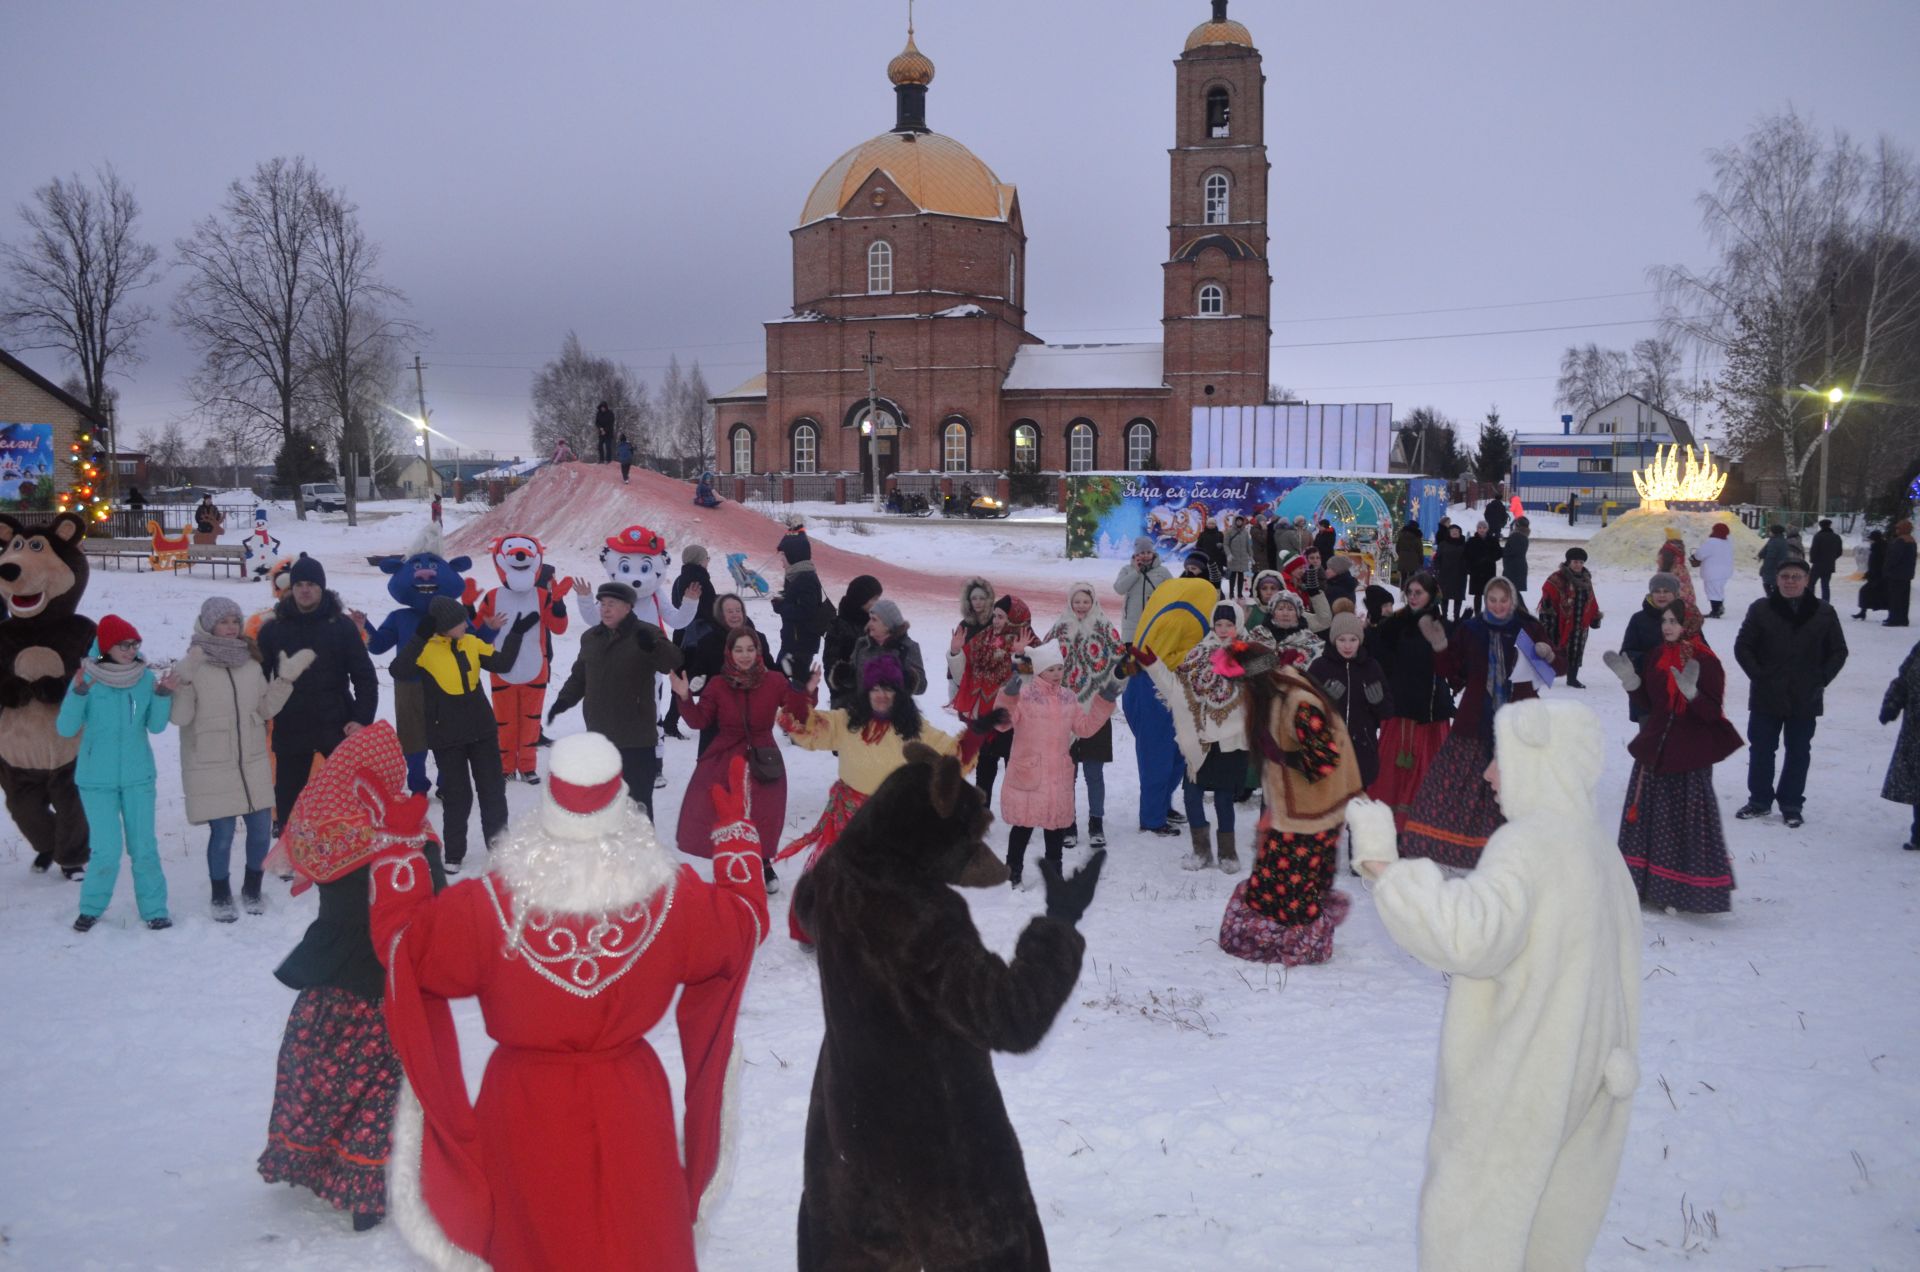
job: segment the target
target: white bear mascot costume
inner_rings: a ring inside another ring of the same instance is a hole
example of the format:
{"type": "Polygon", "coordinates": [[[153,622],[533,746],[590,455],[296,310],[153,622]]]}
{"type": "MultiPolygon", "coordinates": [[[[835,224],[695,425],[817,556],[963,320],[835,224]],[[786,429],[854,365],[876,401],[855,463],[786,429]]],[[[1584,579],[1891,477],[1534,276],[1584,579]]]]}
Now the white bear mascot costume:
{"type": "Polygon", "coordinates": [[[1584,1268],[1610,1203],[1636,1089],[1641,923],[1633,881],[1593,799],[1603,763],[1604,734],[1595,713],[1580,704],[1542,699],[1510,704],[1494,718],[1498,795],[1507,823],[1494,834],[1472,874],[1452,879],[1428,859],[1398,860],[1391,809],[1368,799],[1348,807],[1355,866],[1371,877],[1378,914],[1395,940],[1421,962],[1450,975],[1419,1220],[1419,1266],[1422,1272],[1561,1272],[1584,1268]]]}

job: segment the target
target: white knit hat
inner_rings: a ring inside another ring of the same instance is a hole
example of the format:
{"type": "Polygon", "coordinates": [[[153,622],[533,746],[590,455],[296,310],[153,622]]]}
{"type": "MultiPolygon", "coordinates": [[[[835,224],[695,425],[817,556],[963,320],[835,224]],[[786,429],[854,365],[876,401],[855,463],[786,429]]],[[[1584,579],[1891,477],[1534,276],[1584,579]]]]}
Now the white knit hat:
{"type": "Polygon", "coordinates": [[[627,796],[619,750],[603,735],[588,732],[557,739],[550,749],[550,769],[540,808],[540,827],[555,838],[594,839],[608,832],[618,820],[627,796]]]}
{"type": "Polygon", "coordinates": [[[1049,669],[1063,666],[1066,660],[1064,651],[1059,641],[1042,641],[1027,651],[1035,677],[1049,669]]]}

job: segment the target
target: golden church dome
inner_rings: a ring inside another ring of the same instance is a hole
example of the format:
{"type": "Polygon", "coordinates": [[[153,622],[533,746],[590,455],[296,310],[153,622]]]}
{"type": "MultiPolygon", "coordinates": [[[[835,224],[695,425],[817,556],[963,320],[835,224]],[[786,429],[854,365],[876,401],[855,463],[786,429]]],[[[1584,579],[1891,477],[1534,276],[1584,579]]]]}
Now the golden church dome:
{"type": "Polygon", "coordinates": [[[1186,40],[1184,51],[1192,51],[1198,48],[1216,45],[1234,45],[1253,48],[1254,44],[1251,34],[1243,24],[1233,20],[1206,21],[1194,28],[1186,40]]]}
{"type": "Polygon", "coordinates": [[[877,169],[885,173],[894,185],[922,211],[986,220],[1005,220],[1013,203],[1014,187],[1001,183],[991,169],[959,141],[933,132],[888,132],[875,137],[847,151],[824,172],[808,196],[799,222],[802,226],[838,213],[877,169]]]}
{"type": "Polygon", "coordinates": [[[931,83],[935,73],[934,64],[916,46],[910,29],[905,48],[889,62],[887,69],[888,78],[894,85],[913,84],[925,86],[931,83]]]}

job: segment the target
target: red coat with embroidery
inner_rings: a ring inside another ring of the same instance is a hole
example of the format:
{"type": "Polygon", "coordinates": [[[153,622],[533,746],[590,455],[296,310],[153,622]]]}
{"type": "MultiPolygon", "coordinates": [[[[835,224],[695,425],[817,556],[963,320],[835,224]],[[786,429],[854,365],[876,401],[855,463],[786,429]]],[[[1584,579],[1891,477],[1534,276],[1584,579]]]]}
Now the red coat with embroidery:
{"type": "Polygon", "coordinates": [[[412,1247],[440,1267],[460,1266],[459,1252],[478,1256],[499,1271],[604,1268],[695,1270],[694,1225],[721,1156],[723,1091],[734,1059],[733,1028],[754,950],[768,927],[764,887],[758,867],[724,851],[716,856],[715,883],[661,858],[669,883],[649,899],[595,918],[531,913],[514,938],[516,901],[500,870],[431,895],[418,855],[380,858],[373,867],[372,923],[375,946],[388,961],[387,1018],[408,1079],[398,1107],[390,1179],[395,1224],[412,1247]],[[478,1099],[469,1105],[447,999],[475,996],[494,1042],[478,1099]],[[676,1016],[686,1073],[683,1163],[667,1075],[646,1038],[678,993],[676,1016]]]}

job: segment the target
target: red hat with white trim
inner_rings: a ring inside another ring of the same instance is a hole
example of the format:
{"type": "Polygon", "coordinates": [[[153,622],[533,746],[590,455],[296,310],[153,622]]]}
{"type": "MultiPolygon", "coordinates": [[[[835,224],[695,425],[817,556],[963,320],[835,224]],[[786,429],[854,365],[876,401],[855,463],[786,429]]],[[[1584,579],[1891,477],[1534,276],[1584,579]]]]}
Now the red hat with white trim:
{"type": "Polygon", "coordinates": [[[644,526],[631,525],[605,540],[606,547],[615,552],[648,555],[662,555],[666,550],[666,544],[659,534],[644,526]]]}
{"type": "Polygon", "coordinates": [[[623,777],[620,752],[610,740],[598,733],[582,733],[555,740],[550,751],[550,767],[540,812],[541,828],[558,839],[595,839],[613,830],[620,821],[628,795],[623,777]]]}

